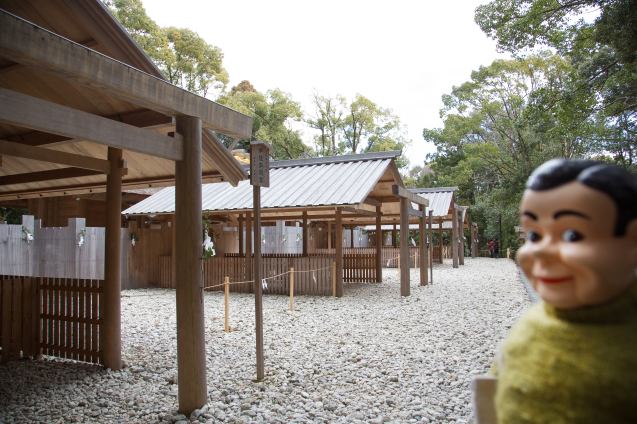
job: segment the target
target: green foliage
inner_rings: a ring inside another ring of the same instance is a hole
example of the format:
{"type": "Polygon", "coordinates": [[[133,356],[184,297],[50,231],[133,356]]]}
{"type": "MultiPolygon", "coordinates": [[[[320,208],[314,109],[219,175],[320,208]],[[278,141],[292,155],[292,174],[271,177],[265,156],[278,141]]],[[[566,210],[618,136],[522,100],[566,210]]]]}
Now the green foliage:
{"type": "Polygon", "coordinates": [[[0,208],[0,221],[6,221],[7,224],[18,225],[22,224],[22,216],[27,214],[27,209],[15,208],[0,208]]]}
{"type": "Polygon", "coordinates": [[[195,32],[189,29],[172,27],[163,28],[156,24],[147,14],[140,0],[109,0],[105,2],[111,12],[129,32],[133,38],[143,49],[172,84],[178,85],[190,91],[201,95],[205,97],[211,89],[225,89],[229,77],[222,65],[223,54],[219,48],[209,44],[195,32]]]}
{"type": "MultiPolygon", "coordinates": [[[[291,95],[278,89],[269,90],[264,94],[257,91],[237,89],[230,93],[226,93],[220,96],[216,101],[237,111],[253,117],[253,139],[266,141],[276,150],[272,156],[276,160],[297,159],[309,147],[304,144],[300,131],[292,127],[293,123],[302,121],[303,113],[300,104],[292,99],[291,95]]],[[[249,140],[244,140],[243,146],[248,149],[249,140]]]]}

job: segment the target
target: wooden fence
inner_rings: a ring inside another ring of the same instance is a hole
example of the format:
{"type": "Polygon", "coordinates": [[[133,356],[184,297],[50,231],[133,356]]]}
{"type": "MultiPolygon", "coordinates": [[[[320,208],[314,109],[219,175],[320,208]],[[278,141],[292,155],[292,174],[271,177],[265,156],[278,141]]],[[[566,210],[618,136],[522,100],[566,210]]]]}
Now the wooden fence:
{"type": "Polygon", "coordinates": [[[1,308],[0,319],[0,348],[2,349],[0,359],[3,363],[12,360],[29,357],[35,357],[37,353],[37,305],[35,301],[37,297],[37,278],[18,278],[7,276],[0,276],[0,304],[1,308]]]}
{"type": "Polygon", "coordinates": [[[376,254],[345,254],[343,257],[343,281],[347,283],[352,282],[365,282],[372,283],[377,281],[376,262],[376,254]]]}
{"type": "Polygon", "coordinates": [[[2,362],[29,357],[35,357],[41,354],[99,364],[103,363],[102,343],[100,329],[104,314],[103,289],[103,280],[15,277],[7,277],[0,281],[1,289],[0,302],[2,309],[0,317],[2,362]]]}
{"type": "Polygon", "coordinates": [[[94,363],[103,363],[102,341],[100,331],[100,327],[104,314],[103,288],[104,280],[40,278],[39,315],[41,326],[40,348],[45,355],[94,363]]]}

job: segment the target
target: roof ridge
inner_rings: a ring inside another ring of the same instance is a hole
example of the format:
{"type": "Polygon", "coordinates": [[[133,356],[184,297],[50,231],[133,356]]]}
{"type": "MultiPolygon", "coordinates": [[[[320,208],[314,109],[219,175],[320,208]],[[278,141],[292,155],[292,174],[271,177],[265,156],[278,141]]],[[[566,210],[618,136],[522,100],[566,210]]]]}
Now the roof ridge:
{"type": "MultiPolygon", "coordinates": [[[[348,155],[328,156],[304,159],[297,159],[281,161],[270,161],[270,169],[277,168],[318,165],[337,163],[366,161],[373,160],[394,159],[402,154],[402,150],[392,150],[394,151],[374,152],[348,155]]],[[[249,170],[249,165],[242,165],[244,169],[249,170]]]]}

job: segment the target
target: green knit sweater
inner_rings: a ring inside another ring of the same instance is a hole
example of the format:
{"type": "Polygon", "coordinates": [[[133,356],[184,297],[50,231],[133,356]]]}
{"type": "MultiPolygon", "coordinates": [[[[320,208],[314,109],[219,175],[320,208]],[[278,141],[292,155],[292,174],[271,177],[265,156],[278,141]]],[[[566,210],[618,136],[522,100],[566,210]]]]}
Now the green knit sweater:
{"type": "Polygon", "coordinates": [[[560,310],[543,303],[533,306],[515,325],[502,347],[502,370],[498,371],[495,365],[493,371],[499,378],[495,401],[499,424],[526,423],[574,424],[585,423],[637,423],[637,283],[629,291],[609,304],[572,310],[560,310]]]}

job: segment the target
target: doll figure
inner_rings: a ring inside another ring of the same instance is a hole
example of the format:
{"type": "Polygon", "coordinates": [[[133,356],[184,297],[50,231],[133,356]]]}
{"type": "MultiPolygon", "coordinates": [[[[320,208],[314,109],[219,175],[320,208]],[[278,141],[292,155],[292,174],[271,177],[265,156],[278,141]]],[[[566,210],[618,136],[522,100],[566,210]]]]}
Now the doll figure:
{"type": "Polygon", "coordinates": [[[554,159],[538,167],[528,180],[521,204],[521,218],[527,241],[517,254],[517,262],[543,301],[531,307],[513,327],[500,349],[491,374],[497,377],[494,407],[497,423],[637,423],[637,177],[621,168],[593,161],[554,159]]]}

